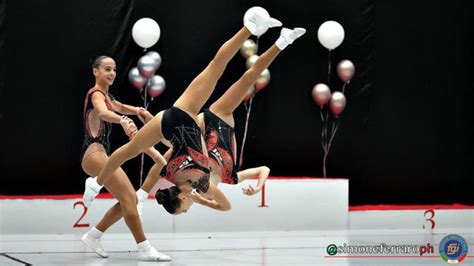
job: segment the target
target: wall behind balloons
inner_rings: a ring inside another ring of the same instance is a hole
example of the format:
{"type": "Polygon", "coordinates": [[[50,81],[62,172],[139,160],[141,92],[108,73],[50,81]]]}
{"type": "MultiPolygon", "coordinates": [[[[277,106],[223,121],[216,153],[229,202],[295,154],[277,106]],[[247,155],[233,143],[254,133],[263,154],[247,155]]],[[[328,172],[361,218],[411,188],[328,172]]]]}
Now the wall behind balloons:
{"type": "MultiPolygon", "coordinates": [[[[474,203],[472,195],[473,175],[472,109],[473,83],[469,76],[473,69],[473,47],[470,41],[474,29],[472,4],[467,1],[436,3],[423,0],[415,3],[331,0],[315,1],[141,1],[119,0],[97,1],[0,1],[0,80],[2,141],[0,194],[61,194],[82,192],[85,175],[80,168],[79,156],[83,136],[82,113],[85,92],[94,85],[89,63],[91,56],[105,53],[114,57],[118,64],[118,77],[110,92],[120,101],[138,106],[142,101],[137,91],[128,82],[127,73],[144,53],[131,39],[131,29],[134,22],[141,17],[153,17],[161,26],[161,39],[151,49],[161,53],[163,62],[157,73],[166,79],[167,87],[164,93],[149,106],[152,114],[171,106],[187,85],[206,65],[220,45],[241,27],[244,10],[254,5],[261,5],[288,27],[302,26],[308,29],[306,36],[284,51],[270,67],[271,83],[255,96],[243,166],[269,165],[273,175],[296,176],[322,176],[321,124],[318,109],[311,97],[311,89],[316,83],[327,81],[328,51],[318,43],[316,33],[320,24],[330,19],[342,23],[346,33],[344,42],[332,53],[333,67],[342,59],[351,59],[356,67],[356,75],[346,90],[347,103],[327,164],[328,176],[350,178],[350,204],[403,203],[474,203]]],[[[230,63],[209,102],[216,100],[245,70],[245,60],[238,54],[230,63]]],[[[124,167],[134,185],[138,186],[140,159],[127,162],[124,167]]],[[[259,39],[260,53],[277,39],[280,30],[273,29],[259,39]]],[[[117,125],[110,139],[115,149],[128,140],[117,125]]],[[[241,141],[246,111],[241,107],[236,111],[237,135],[241,141]]],[[[331,90],[340,90],[342,84],[334,74],[330,83],[331,90]]]]}

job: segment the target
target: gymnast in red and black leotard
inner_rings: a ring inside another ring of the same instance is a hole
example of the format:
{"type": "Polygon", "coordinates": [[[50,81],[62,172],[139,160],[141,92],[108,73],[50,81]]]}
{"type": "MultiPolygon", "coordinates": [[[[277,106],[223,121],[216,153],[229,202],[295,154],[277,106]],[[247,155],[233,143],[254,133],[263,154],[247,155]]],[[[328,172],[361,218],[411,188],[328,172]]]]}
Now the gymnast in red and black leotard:
{"type": "Polygon", "coordinates": [[[239,182],[237,174],[237,168],[235,156],[234,134],[234,128],[211,111],[207,109],[203,113],[205,129],[204,135],[209,157],[216,164],[221,166],[220,182],[230,184],[236,184],[239,182]]]}
{"type": "MultiPolygon", "coordinates": [[[[269,168],[265,166],[255,167],[237,172],[236,155],[236,143],[235,138],[233,113],[240,104],[248,92],[250,87],[257,81],[261,74],[271,63],[286,45],[280,45],[282,38],[286,40],[289,35],[293,42],[305,33],[305,29],[301,28],[296,28],[292,30],[283,29],[280,39],[264,53],[257,60],[244,74],[240,79],[236,82],[215,102],[210,107],[198,116],[198,121],[204,136],[209,157],[210,180],[213,185],[217,185],[219,183],[236,184],[250,178],[257,178],[258,182],[256,186],[250,185],[241,189],[245,195],[253,195],[261,191],[270,172],[269,168]]],[[[219,199],[213,198],[198,192],[191,192],[191,197],[193,201],[211,207],[224,205],[229,206],[227,202],[222,203],[219,199]]],[[[174,187],[156,192],[157,199],[164,198],[168,205],[174,205],[179,206],[178,201],[177,194],[173,192],[174,187]]],[[[158,179],[158,172],[152,168],[146,180],[158,179]]],[[[161,176],[166,176],[166,169],[161,172],[161,176]]],[[[228,210],[221,208],[214,208],[220,210],[228,210]]]]}
{"type": "Polygon", "coordinates": [[[209,177],[208,158],[203,152],[201,131],[195,120],[184,111],[176,107],[172,107],[164,112],[162,120],[162,131],[163,135],[172,145],[172,152],[166,167],[166,179],[173,183],[178,183],[177,176],[180,172],[193,171],[202,177],[194,181],[186,180],[193,188],[205,193],[209,188],[209,177]]]}
{"type": "Polygon", "coordinates": [[[84,111],[83,115],[84,127],[84,139],[80,157],[81,163],[86,151],[91,144],[96,143],[102,145],[105,150],[107,155],[111,154],[110,153],[110,145],[109,138],[111,133],[112,127],[112,123],[108,121],[103,120],[99,120],[99,127],[95,137],[90,127],[90,118],[89,116],[94,109],[92,102],[91,97],[94,93],[101,93],[104,97],[106,106],[108,111],[114,112],[112,101],[114,100],[113,96],[110,94],[107,95],[97,87],[93,87],[87,92],[84,104],[84,111]]]}

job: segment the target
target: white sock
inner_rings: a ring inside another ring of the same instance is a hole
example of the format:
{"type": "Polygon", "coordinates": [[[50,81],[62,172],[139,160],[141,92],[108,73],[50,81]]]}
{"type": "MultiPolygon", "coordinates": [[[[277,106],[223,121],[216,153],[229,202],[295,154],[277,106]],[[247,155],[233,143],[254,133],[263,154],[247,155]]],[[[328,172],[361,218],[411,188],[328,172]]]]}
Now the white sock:
{"type": "Polygon", "coordinates": [[[92,188],[96,191],[100,191],[103,187],[103,185],[99,185],[97,181],[97,176],[95,177],[93,177],[91,184],[92,188]]]}
{"type": "Polygon", "coordinates": [[[149,195],[149,193],[140,188],[136,193],[139,201],[143,201],[147,199],[149,195]]]}
{"type": "Polygon", "coordinates": [[[89,235],[94,238],[101,238],[104,233],[99,230],[94,226],[88,233],[88,235],[89,235]]]}
{"type": "Polygon", "coordinates": [[[151,245],[148,240],[146,240],[137,244],[138,250],[138,251],[143,252],[145,252],[151,249],[152,246],[151,245]]]}
{"type": "Polygon", "coordinates": [[[281,50],[285,49],[289,44],[284,38],[280,36],[275,43],[276,46],[281,50]]]}

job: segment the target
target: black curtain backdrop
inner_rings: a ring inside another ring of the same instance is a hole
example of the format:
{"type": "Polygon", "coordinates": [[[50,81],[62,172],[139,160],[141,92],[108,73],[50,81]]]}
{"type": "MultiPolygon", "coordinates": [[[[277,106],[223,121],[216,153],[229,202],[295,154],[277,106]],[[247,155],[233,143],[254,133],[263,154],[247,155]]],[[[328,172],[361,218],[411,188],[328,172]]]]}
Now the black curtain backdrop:
{"type": "MultiPolygon", "coordinates": [[[[155,113],[171,106],[194,77],[205,67],[219,47],[242,26],[242,16],[249,7],[260,4],[288,27],[307,27],[307,34],[283,52],[270,67],[272,81],[254,100],[244,159],[244,167],[267,165],[275,176],[322,176],[321,125],[318,106],[313,103],[310,90],[317,83],[327,81],[328,51],[317,41],[317,28],[326,20],[336,20],[342,24],[346,34],[343,44],[331,53],[333,71],[340,60],[349,58],[356,66],[355,78],[346,89],[347,105],[328,160],[329,177],[345,177],[350,179],[350,203],[354,205],[390,203],[413,204],[454,203],[474,204],[472,102],[474,85],[472,79],[474,53],[472,43],[474,11],[469,1],[422,1],[410,2],[357,0],[287,1],[182,1],[115,0],[51,1],[0,0],[0,83],[2,138],[0,194],[18,195],[82,193],[86,174],[81,170],[79,156],[83,138],[82,109],[85,94],[94,84],[88,59],[95,55],[106,54],[115,58],[118,66],[118,76],[110,91],[120,101],[133,105],[142,105],[139,93],[128,83],[127,74],[145,52],[131,39],[131,29],[135,21],[143,17],[152,17],[162,29],[160,41],[150,49],[161,53],[163,62],[157,74],[162,75],[168,84],[165,92],[150,105],[150,112],[155,113]]],[[[229,64],[206,108],[245,72],[245,60],[237,54],[229,64]]],[[[124,168],[134,185],[138,188],[140,162],[138,158],[125,163],[124,168]]],[[[279,35],[279,30],[272,29],[259,39],[259,54],[272,45],[279,35]]],[[[114,150],[128,141],[120,126],[114,125],[111,141],[114,150]]],[[[238,143],[242,138],[246,110],[242,106],[235,112],[238,143]]],[[[333,72],[330,83],[331,90],[341,90],[342,84],[333,72]]],[[[146,170],[152,165],[147,157],[146,170]]]]}

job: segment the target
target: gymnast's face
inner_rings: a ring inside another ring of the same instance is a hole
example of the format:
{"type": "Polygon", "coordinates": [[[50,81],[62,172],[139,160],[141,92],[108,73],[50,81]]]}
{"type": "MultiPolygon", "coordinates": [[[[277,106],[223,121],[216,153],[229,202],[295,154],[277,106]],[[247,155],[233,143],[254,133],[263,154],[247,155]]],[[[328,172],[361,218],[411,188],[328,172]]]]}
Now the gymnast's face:
{"type": "Polygon", "coordinates": [[[112,85],[115,79],[116,75],[116,66],[115,61],[111,58],[106,58],[102,59],[100,65],[96,68],[93,69],[94,76],[96,77],[96,82],[99,83],[108,85],[112,85]]]}
{"type": "Polygon", "coordinates": [[[180,215],[178,214],[186,213],[191,206],[192,206],[193,202],[189,196],[182,192],[177,196],[181,199],[181,202],[180,207],[176,210],[175,215],[180,215]]]}

